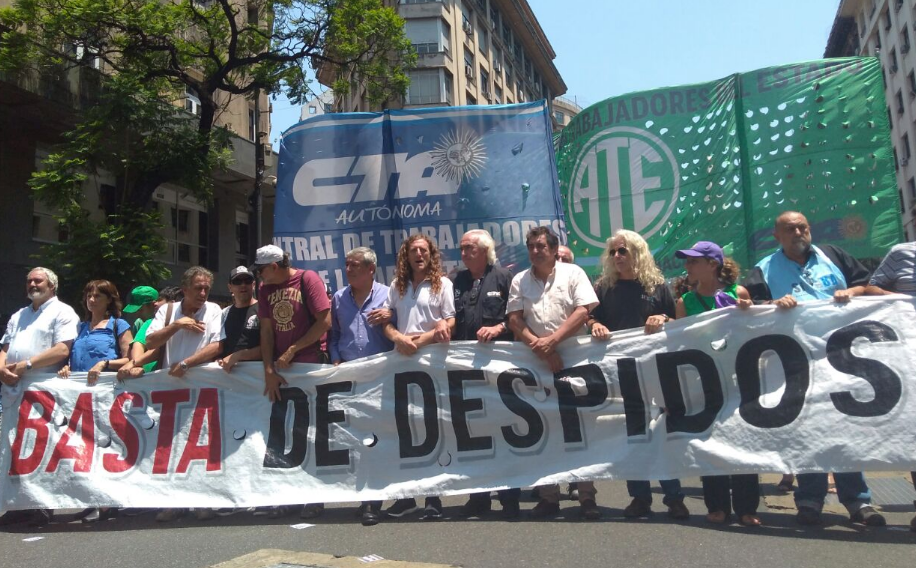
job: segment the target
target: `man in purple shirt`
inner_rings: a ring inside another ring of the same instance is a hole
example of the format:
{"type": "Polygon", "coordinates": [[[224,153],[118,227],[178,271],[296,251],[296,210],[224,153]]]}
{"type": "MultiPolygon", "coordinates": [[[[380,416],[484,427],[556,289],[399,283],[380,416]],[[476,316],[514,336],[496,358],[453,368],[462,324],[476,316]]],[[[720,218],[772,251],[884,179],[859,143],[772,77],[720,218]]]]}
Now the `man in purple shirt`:
{"type": "MultiPolygon", "coordinates": [[[[389,287],[375,281],[377,257],[374,251],[365,247],[357,247],[346,254],[346,270],[348,285],[334,294],[331,303],[331,329],[328,341],[328,347],[332,363],[336,366],[344,362],[393,350],[394,345],[383,333],[384,326],[391,318],[391,312],[383,307],[388,298],[389,287]]],[[[360,510],[363,525],[370,526],[379,523],[381,500],[361,503],[360,510]]]]}

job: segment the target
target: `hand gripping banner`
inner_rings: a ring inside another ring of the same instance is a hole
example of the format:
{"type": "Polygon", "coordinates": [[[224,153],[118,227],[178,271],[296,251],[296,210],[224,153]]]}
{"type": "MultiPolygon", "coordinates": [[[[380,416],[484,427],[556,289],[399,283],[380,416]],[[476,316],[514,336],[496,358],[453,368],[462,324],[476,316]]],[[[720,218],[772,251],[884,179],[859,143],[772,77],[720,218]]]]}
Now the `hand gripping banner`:
{"type": "Polygon", "coordinates": [[[522,343],[432,345],[411,358],[392,352],[332,367],[298,365],[284,373],[289,383],[280,402],[271,405],[264,396],[260,362],[240,364],[229,375],[216,366],[192,369],[185,379],[172,379],[160,372],[123,384],[47,378],[26,381],[19,389],[4,389],[0,491],[3,509],[105,506],[148,507],[240,507],[317,502],[344,502],[426,495],[444,495],[585,479],[666,479],[688,476],[747,473],[916,469],[916,317],[916,304],[910,299],[857,298],[845,306],[823,300],[788,310],[765,307],[720,310],[667,324],[664,332],[646,336],[640,329],[618,333],[606,344],[583,336],[566,342],[559,351],[567,368],[554,376],[522,343]]]}
{"type": "Polygon", "coordinates": [[[696,241],[713,238],[743,267],[749,267],[777,248],[772,236],[774,220],[782,211],[797,210],[807,216],[815,242],[839,245],[857,258],[880,258],[901,239],[900,206],[880,60],[873,57],[822,60],[761,69],[710,82],[627,94],[604,100],[580,112],[562,132],[557,157],[559,179],[571,247],[579,264],[591,273],[601,272],[597,262],[607,238],[620,229],[635,230],[647,240],[659,265],[669,277],[682,273],[682,267],[673,252],[691,247],[696,241]]]}
{"type": "Polygon", "coordinates": [[[446,273],[460,264],[459,240],[466,230],[485,229],[493,236],[501,264],[518,271],[529,266],[524,237],[531,226],[548,225],[565,240],[565,236],[547,106],[542,102],[511,105],[392,110],[381,113],[328,114],[304,121],[285,131],[281,140],[273,242],[290,253],[296,267],[316,270],[334,290],[344,286],[345,253],[358,246],[371,247],[377,254],[380,279],[385,283],[392,281],[399,245],[409,235],[421,232],[431,237],[440,249],[446,273]]]}

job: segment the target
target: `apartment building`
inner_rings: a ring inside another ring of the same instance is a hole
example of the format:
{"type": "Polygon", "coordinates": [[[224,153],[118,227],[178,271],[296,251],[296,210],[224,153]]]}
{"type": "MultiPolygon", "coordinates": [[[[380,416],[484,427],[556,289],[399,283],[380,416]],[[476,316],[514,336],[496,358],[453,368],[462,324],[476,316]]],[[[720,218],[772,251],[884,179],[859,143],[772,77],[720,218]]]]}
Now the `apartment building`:
{"type": "MultiPolygon", "coordinates": [[[[49,207],[33,199],[27,181],[65,132],[73,126],[81,111],[93,105],[100,86],[100,74],[106,72],[101,62],[92,68],[79,68],[41,75],[9,76],[0,73],[0,185],[0,201],[3,205],[3,229],[0,233],[0,275],[0,322],[25,304],[24,280],[29,268],[38,264],[41,244],[65,239],[49,207]]],[[[215,123],[232,131],[232,165],[226,170],[214,172],[214,199],[211,205],[196,201],[180,186],[165,183],[155,191],[153,199],[165,225],[161,232],[168,241],[168,250],[162,259],[171,270],[172,278],[163,284],[177,284],[184,270],[193,265],[203,265],[215,273],[214,299],[229,300],[225,285],[232,268],[249,262],[253,210],[248,204],[256,179],[256,153],[260,151],[267,169],[276,161],[269,144],[270,104],[267,95],[261,95],[258,105],[246,98],[220,93],[220,102],[225,104],[215,123]]],[[[103,173],[84,182],[84,205],[98,221],[111,214],[116,183],[113,177],[103,173]]],[[[273,233],[270,179],[263,186],[265,196],[259,242],[267,242],[273,233]]],[[[189,90],[180,101],[174,101],[192,115],[200,113],[200,100],[189,90]]],[[[10,5],[10,0],[0,0],[0,6],[10,5]]]]}
{"type": "MultiPolygon", "coordinates": [[[[390,102],[385,108],[511,104],[546,99],[552,107],[554,98],[564,94],[567,88],[553,62],[556,55],[527,1],[523,0],[385,0],[386,4],[397,8],[399,14],[405,21],[406,32],[418,55],[417,67],[410,72],[411,84],[403,100],[390,102]]],[[[351,112],[381,110],[371,106],[366,99],[364,89],[354,83],[349,94],[335,97],[334,111],[351,112]]],[[[327,65],[318,70],[319,83],[329,86],[334,81],[336,70],[327,65]]]]}
{"type": "Polygon", "coordinates": [[[873,56],[881,59],[888,115],[892,131],[897,182],[901,205],[902,220],[907,240],[916,240],[916,162],[913,158],[916,129],[916,56],[911,48],[916,37],[916,0],[841,0],[825,49],[824,57],[873,56]]]}

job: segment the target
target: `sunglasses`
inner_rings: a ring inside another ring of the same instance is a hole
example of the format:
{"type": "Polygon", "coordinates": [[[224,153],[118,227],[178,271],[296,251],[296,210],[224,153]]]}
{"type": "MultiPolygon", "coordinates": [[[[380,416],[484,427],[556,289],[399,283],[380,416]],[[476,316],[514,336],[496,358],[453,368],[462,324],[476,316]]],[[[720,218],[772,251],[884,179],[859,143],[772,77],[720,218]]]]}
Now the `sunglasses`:
{"type": "Polygon", "coordinates": [[[618,247],[620,248],[613,249],[609,252],[611,252],[613,256],[627,256],[629,252],[627,248],[623,247],[618,247]]]}
{"type": "Polygon", "coordinates": [[[253,278],[240,278],[230,281],[231,284],[236,286],[241,285],[248,284],[246,285],[251,285],[255,282],[253,278]]]}

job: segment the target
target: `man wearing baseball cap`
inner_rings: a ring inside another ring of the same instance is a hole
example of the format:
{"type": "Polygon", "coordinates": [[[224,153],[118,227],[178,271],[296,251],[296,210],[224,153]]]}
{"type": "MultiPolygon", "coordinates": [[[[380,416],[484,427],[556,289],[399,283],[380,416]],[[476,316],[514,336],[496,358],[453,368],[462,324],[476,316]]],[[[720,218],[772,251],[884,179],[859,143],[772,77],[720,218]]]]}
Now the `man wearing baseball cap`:
{"type": "Polygon", "coordinates": [[[246,266],[239,266],[230,271],[229,290],[234,303],[222,311],[222,328],[220,340],[220,357],[216,362],[228,373],[239,361],[253,361],[261,359],[260,342],[260,330],[257,301],[254,296],[254,275],[246,266]]]}
{"type": "Polygon", "coordinates": [[[136,318],[132,325],[132,333],[135,337],[141,326],[147,321],[150,320],[158,309],[165,301],[159,302],[159,293],[155,288],[148,286],[142,285],[134,288],[130,294],[130,301],[121,311],[126,314],[136,314],[136,318]]]}
{"type": "MultiPolygon", "coordinates": [[[[258,315],[260,323],[261,354],[264,366],[265,382],[264,393],[272,403],[281,400],[280,387],[288,383],[285,379],[277,370],[287,369],[294,363],[319,363],[320,338],[331,328],[330,302],[324,281],[314,271],[297,269],[291,266],[289,254],[274,245],[266,245],[256,250],[256,260],[251,269],[261,280],[258,296],[258,315]]],[[[324,507],[320,502],[303,505],[300,516],[307,519],[316,517],[322,514],[324,507]]]]}

